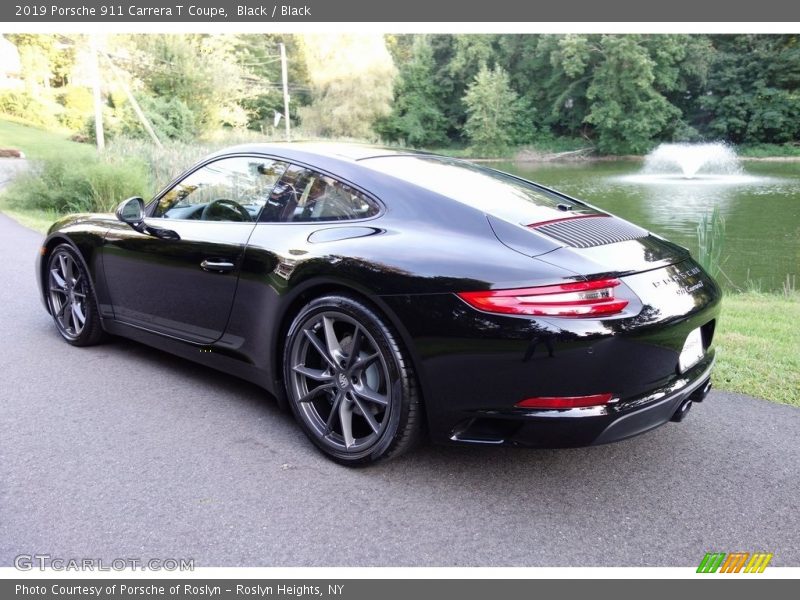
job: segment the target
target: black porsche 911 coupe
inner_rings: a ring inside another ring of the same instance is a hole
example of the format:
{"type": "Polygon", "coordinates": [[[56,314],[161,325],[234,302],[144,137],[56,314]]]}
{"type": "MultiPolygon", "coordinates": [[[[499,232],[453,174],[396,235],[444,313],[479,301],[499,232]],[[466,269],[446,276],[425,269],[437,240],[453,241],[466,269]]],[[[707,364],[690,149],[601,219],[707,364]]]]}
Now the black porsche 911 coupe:
{"type": "Polygon", "coordinates": [[[312,442],[333,459],[352,466],[399,455],[426,434],[436,442],[561,447],[610,443],[683,418],[692,404],[707,395],[714,358],[713,340],[721,294],[716,282],[681,247],[581,201],[517,177],[463,161],[422,153],[355,145],[294,143],[234,147],[207,157],[178,178],[146,205],[140,197],[121,202],[115,215],[90,214],[67,216],[51,226],[35,270],[44,303],[63,339],[76,346],[95,344],[109,334],[127,337],[257,383],[290,408],[312,442]]]}

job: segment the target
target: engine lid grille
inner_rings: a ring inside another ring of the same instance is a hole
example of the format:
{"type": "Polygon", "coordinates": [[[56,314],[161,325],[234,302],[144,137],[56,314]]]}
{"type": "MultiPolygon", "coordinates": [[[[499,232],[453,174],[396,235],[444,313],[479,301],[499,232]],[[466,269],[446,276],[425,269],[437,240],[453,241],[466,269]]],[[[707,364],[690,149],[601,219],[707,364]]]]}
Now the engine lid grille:
{"type": "Polygon", "coordinates": [[[540,225],[531,225],[532,228],[572,247],[579,248],[586,248],[637,239],[648,236],[647,230],[622,220],[606,215],[589,215],[576,218],[572,218],[544,223],[540,225]]]}

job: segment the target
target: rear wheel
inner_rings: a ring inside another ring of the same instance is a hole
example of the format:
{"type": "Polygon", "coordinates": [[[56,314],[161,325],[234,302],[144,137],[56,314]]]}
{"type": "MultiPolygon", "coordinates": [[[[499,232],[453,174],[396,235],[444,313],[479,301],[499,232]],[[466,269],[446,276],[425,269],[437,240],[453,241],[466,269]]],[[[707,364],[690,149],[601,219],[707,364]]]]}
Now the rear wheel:
{"type": "Polygon", "coordinates": [[[364,464],[395,456],[412,447],[420,436],[420,409],[417,385],[410,363],[392,330],[375,311],[358,300],[347,296],[325,296],[307,304],[295,318],[289,331],[284,356],[284,376],[289,404],[308,437],[324,452],[336,461],[350,465],[364,464]]]}
{"type": "Polygon", "coordinates": [[[100,342],[104,337],[93,289],[88,273],[74,249],[69,244],[62,244],[54,248],[48,259],[45,285],[46,297],[49,309],[59,333],[68,343],[78,346],[88,346],[100,342]]]}

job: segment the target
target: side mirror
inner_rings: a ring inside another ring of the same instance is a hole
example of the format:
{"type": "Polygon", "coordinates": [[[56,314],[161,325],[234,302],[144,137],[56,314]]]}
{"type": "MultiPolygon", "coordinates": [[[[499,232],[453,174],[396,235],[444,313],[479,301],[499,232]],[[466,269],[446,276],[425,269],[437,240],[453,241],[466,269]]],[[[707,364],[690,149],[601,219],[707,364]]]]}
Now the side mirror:
{"type": "Polygon", "coordinates": [[[144,219],[144,200],[140,197],[132,197],[125,200],[118,205],[115,212],[117,219],[130,225],[135,225],[141,223],[144,219]]]}
{"type": "Polygon", "coordinates": [[[178,233],[174,231],[160,227],[145,225],[144,220],[145,216],[144,211],[144,200],[140,197],[132,197],[125,200],[118,205],[115,212],[117,219],[129,225],[138,232],[156,237],[161,239],[172,240],[179,240],[181,239],[178,233]]]}

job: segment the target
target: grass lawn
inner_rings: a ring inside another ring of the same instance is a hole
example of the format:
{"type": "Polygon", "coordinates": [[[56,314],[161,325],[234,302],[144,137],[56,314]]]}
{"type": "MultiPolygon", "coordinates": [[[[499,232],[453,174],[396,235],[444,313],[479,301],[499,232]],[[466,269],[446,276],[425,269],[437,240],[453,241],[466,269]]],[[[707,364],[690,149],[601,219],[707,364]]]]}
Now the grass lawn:
{"type": "Polygon", "coordinates": [[[718,361],[713,378],[715,388],[738,392],[786,404],[800,406],[800,310],[800,293],[796,292],[789,295],[749,292],[726,295],[723,301],[723,308],[716,339],[718,361]]]}
{"type": "Polygon", "coordinates": [[[0,147],[16,148],[22,150],[28,158],[42,158],[56,154],[70,155],[83,154],[90,155],[96,152],[94,146],[88,144],[73,142],[68,139],[68,134],[48,131],[0,118],[0,147]]]}

